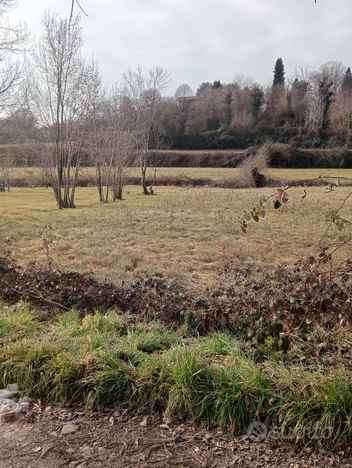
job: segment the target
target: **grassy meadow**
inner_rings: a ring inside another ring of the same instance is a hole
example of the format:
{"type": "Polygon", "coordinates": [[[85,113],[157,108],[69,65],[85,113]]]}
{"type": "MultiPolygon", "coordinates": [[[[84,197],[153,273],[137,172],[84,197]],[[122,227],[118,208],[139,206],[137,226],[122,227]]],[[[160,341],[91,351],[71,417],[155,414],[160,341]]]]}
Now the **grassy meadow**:
{"type": "MultiPolygon", "coordinates": [[[[211,179],[215,181],[223,179],[231,179],[238,173],[239,169],[194,167],[189,168],[179,167],[161,167],[157,169],[157,177],[182,177],[211,179]]],[[[320,176],[320,175],[336,177],[347,177],[352,179],[352,169],[286,169],[270,168],[265,172],[268,176],[274,179],[282,179],[295,180],[312,179],[320,176]]],[[[13,175],[16,177],[24,177],[29,170],[34,177],[41,174],[41,168],[31,167],[27,169],[23,167],[18,168],[13,168],[13,175]]],[[[80,173],[82,178],[95,176],[95,168],[91,167],[82,167],[80,173]]],[[[129,169],[128,174],[133,177],[140,177],[140,167],[133,167],[129,169]]],[[[153,179],[154,175],[154,168],[147,168],[147,178],[153,179]]]]}
{"type": "MultiPolygon", "coordinates": [[[[171,417],[189,417],[206,424],[242,430],[252,421],[260,420],[270,426],[291,427],[309,425],[333,428],[332,438],[323,443],[332,446],[346,446],[352,441],[352,370],[346,359],[346,351],[352,342],[351,332],[345,328],[327,332],[318,328],[309,337],[308,344],[297,342],[289,354],[268,352],[266,359],[258,361],[246,351],[245,340],[224,331],[201,337],[190,322],[175,330],[157,321],[147,321],[116,311],[97,311],[93,316],[71,311],[54,316],[20,301],[15,307],[0,301],[0,387],[16,381],[24,392],[47,401],[66,402],[71,400],[88,408],[123,405],[137,409],[161,408],[171,417]],[[335,354],[315,357],[306,351],[329,341],[334,343],[335,354]]],[[[24,267],[35,260],[45,266],[47,258],[43,240],[48,244],[53,269],[80,271],[93,271],[99,280],[130,283],[139,275],[159,273],[183,287],[200,292],[216,286],[220,280],[218,273],[232,267],[248,266],[270,270],[285,262],[291,263],[313,252],[326,227],[326,211],[339,207],[351,190],[347,187],[340,187],[329,193],[318,187],[307,188],[307,196],[302,200],[302,187],[289,189],[290,199],[284,211],[275,211],[270,202],[265,219],[250,225],[246,235],[241,232],[238,217],[244,209],[253,209],[262,195],[270,196],[276,189],[231,190],[214,188],[156,187],[154,196],[144,196],[140,187],[127,186],[122,202],[99,204],[97,188],[77,188],[76,209],[58,211],[51,189],[40,188],[30,189],[13,188],[10,193],[0,193],[0,237],[9,246],[16,261],[24,267]]],[[[305,179],[319,175],[322,171],[271,170],[273,175],[283,179],[305,179]]],[[[337,246],[351,237],[351,225],[342,231],[332,230],[324,241],[324,245],[337,246]]],[[[197,171],[207,177],[233,177],[233,170],[205,169],[182,169],[190,177],[197,171]]],[[[352,219],[352,204],[347,202],[340,214],[352,219]]],[[[352,171],[336,171],[339,177],[352,175],[352,171]]]]}
{"type": "MultiPolygon", "coordinates": [[[[231,179],[240,172],[238,168],[229,169],[227,168],[210,168],[194,167],[190,168],[176,167],[162,167],[157,169],[157,177],[179,177],[183,176],[191,178],[198,178],[211,179],[215,181],[218,181],[222,179],[231,179]]],[[[347,177],[352,179],[352,169],[288,169],[270,168],[265,171],[265,174],[274,179],[300,180],[311,179],[321,176],[332,177],[347,177]]],[[[82,175],[95,175],[95,168],[82,168],[82,175]]],[[[140,169],[136,167],[130,169],[129,175],[131,176],[140,177],[140,169]]],[[[152,168],[148,168],[146,177],[152,179],[154,175],[154,171],[152,168]]],[[[23,175],[23,169],[22,167],[20,174],[23,175]]]]}
{"type": "MultiPolygon", "coordinates": [[[[23,267],[35,260],[41,263],[47,259],[42,239],[48,235],[50,256],[53,260],[53,267],[68,270],[84,271],[93,270],[99,279],[107,279],[114,282],[130,281],[139,274],[161,272],[169,279],[189,287],[202,290],[205,286],[212,286],[218,279],[217,271],[226,269],[230,266],[249,266],[265,268],[272,268],[283,262],[292,262],[312,252],[327,226],[325,217],[328,210],[339,207],[350,188],[341,187],[330,193],[326,193],[324,188],[315,187],[309,188],[307,197],[302,201],[302,188],[290,188],[290,200],[283,212],[275,212],[270,202],[265,219],[251,225],[246,236],[241,232],[238,217],[246,209],[250,209],[257,204],[261,196],[274,194],[276,189],[256,189],[234,190],[214,188],[156,187],[154,196],[144,196],[138,186],[127,186],[125,190],[123,201],[107,204],[98,203],[98,192],[95,187],[77,188],[76,209],[58,212],[51,188],[13,188],[10,193],[0,193],[0,235],[11,238],[11,249],[14,257],[23,267]],[[50,225],[52,229],[46,235],[44,227],[50,225]]],[[[344,231],[332,230],[328,240],[332,246],[345,241],[352,232],[349,225],[344,231]]],[[[351,205],[346,204],[342,214],[351,219],[351,205]]]]}

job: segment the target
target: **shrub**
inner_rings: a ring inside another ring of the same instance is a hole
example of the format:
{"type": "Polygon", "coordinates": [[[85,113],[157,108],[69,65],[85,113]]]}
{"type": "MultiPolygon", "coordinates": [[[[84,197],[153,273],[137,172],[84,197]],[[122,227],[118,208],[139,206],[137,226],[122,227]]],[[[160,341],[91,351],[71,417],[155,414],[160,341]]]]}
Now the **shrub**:
{"type": "Polygon", "coordinates": [[[239,186],[246,188],[253,187],[257,187],[266,185],[266,179],[264,174],[268,167],[269,156],[266,151],[259,150],[256,154],[248,156],[241,164],[239,167],[239,172],[236,178],[239,182],[239,186]]]}

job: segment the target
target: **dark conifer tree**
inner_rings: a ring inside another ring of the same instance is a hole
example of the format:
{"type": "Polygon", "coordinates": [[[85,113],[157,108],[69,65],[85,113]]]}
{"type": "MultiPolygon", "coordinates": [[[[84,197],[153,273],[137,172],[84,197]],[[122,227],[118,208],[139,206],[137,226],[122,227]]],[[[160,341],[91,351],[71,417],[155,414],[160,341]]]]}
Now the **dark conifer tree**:
{"type": "Polygon", "coordinates": [[[264,96],[264,94],[261,88],[257,85],[255,85],[252,90],[250,95],[251,97],[252,112],[255,122],[259,121],[258,120],[259,113],[263,102],[264,96]]]}
{"type": "Polygon", "coordinates": [[[285,73],[284,66],[282,58],[278,58],[275,64],[274,73],[273,86],[278,85],[283,85],[285,80],[285,73]]]}
{"type": "Polygon", "coordinates": [[[333,92],[330,90],[333,84],[333,83],[328,81],[328,80],[325,76],[319,84],[319,95],[321,103],[322,109],[321,129],[323,130],[327,128],[329,124],[328,116],[328,112],[333,98],[333,92]]]}
{"type": "Polygon", "coordinates": [[[351,92],[352,90],[352,76],[351,69],[352,68],[348,67],[345,74],[343,78],[342,85],[342,91],[345,92],[351,92]]]}
{"type": "Polygon", "coordinates": [[[221,88],[222,88],[223,85],[222,84],[220,80],[215,80],[213,83],[212,88],[216,89],[221,88]]]}

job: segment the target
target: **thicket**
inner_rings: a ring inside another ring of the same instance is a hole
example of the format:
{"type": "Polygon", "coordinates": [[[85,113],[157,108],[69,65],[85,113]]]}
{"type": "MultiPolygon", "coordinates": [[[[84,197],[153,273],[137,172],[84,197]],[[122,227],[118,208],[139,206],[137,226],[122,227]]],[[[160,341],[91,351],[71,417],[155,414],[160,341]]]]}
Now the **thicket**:
{"type": "Polygon", "coordinates": [[[269,341],[273,349],[287,352],[291,343],[297,340],[306,340],[309,330],[317,323],[325,327],[332,327],[343,321],[350,322],[350,307],[352,262],[347,260],[339,268],[331,270],[328,264],[333,253],[328,253],[326,249],[315,258],[311,256],[292,265],[283,265],[275,271],[267,272],[235,269],[230,265],[227,271],[221,273],[223,277],[222,285],[203,296],[197,296],[163,279],[161,273],[151,277],[140,277],[131,285],[117,286],[111,283],[98,283],[91,274],[55,271],[48,268],[32,267],[24,271],[8,256],[0,257],[0,290],[2,299],[14,304],[21,300],[28,301],[34,305],[50,310],[52,314],[74,309],[84,316],[97,310],[107,310],[115,309],[151,319],[157,318],[165,323],[180,327],[186,319],[196,324],[197,331],[202,334],[226,328],[245,340],[249,346],[261,354],[261,346],[269,341]]]}
{"type": "Polygon", "coordinates": [[[298,147],[304,149],[314,148],[319,149],[333,149],[343,147],[349,149],[349,141],[334,134],[323,137],[319,135],[302,133],[299,127],[277,127],[268,124],[262,123],[256,129],[245,134],[242,132],[236,133],[235,131],[213,130],[204,133],[189,135],[176,135],[172,141],[171,149],[176,150],[243,150],[251,146],[263,143],[267,138],[271,138],[275,143],[290,144],[294,144],[298,147]]]}
{"type": "Polygon", "coordinates": [[[284,168],[352,168],[352,151],[345,148],[317,149],[319,148],[307,149],[299,148],[293,143],[279,143],[275,142],[270,138],[266,138],[259,144],[247,147],[242,151],[214,151],[210,150],[204,151],[189,151],[185,150],[179,151],[165,150],[161,150],[157,152],[150,152],[157,167],[207,167],[234,168],[240,166],[248,157],[258,153],[265,153],[268,157],[268,163],[269,167],[284,168]]]}
{"type": "Polygon", "coordinates": [[[352,168],[352,151],[345,148],[338,148],[326,150],[316,149],[301,149],[292,144],[276,143],[270,140],[258,145],[248,148],[243,159],[254,154],[263,153],[268,156],[268,163],[269,167],[286,168],[352,168]]]}

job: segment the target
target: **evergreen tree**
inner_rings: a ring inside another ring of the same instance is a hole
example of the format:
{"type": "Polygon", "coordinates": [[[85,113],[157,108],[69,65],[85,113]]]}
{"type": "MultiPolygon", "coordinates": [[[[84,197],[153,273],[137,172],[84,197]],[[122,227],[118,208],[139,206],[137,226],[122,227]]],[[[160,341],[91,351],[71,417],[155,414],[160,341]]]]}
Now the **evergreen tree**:
{"type": "Polygon", "coordinates": [[[293,92],[301,97],[304,97],[308,93],[310,85],[309,81],[303,80],[298,80],[298,78],[295,78],[295,79],[292,86],[292,90],[293,92]]]}
{"type": "Polygon", "coordinates": [[[352,90],[352,76],[351,69],[352,68],[348,67],[345,74],[343,78],[342,85],[342,91],[345,92],[351,92],[352,90]]]}
{"type": "Polygon", "coordinates": [[[224,87],[223,86],[220,80],[215,80],[213,83],[212,88],[216,89],[220,88],[224,87]]]}
{"type": "Polygon", "coordinates": [[[257,123],[260,110],[263,103],[264,98],[264,94],[261,88],[257,85],[255,85],[252,90],[250,95],[251,97],[251,104],[253,117],[255,122],[257,123]]]}
{"type": "Polygon", "coordinates": [[[208,93],[206,92],[208,91],[212,88],[212,84],[209,82],[204,82],[200,84],[197,90],[196,95],[199,97],[203,96],[208,93]]]}
{"type": "Polygon", "coordinates": [[[308,111],[309,105],[308,93],[311,88],[311,85],[308,80],[295,78],[290,91],[290,103],[291,107],[296,119],[304,119],[300,121],[304,121],[304,120],[308,111]]]}
{"type": "Polygon", "coordinates": [[[327,128],[329,124],[328,116],[328,112],[333,99],[333,92],[330,90],[333,84],[331,81],[330,83],[326,77],[320,82],[319,89],[319,96],[321,104],[321,110],[322,114],[321,119],[321,129],[323,130],[327,128]]]}
{"type": "Polygon", "coordinates": [[[284,66],[282,58],[278,58],[275,64],[274,73],[273,86],[278,85],[283,85],[285,80],[285,73],[284,66]]]}
{"type": "Polygon", "coordinates": [[[223,115],[225,123],[225,125],[229,127],[231,123],[232,119],[232,111],[233,93],[231,88],[228,88],[224,94],[223,97],[223,115]]]}

